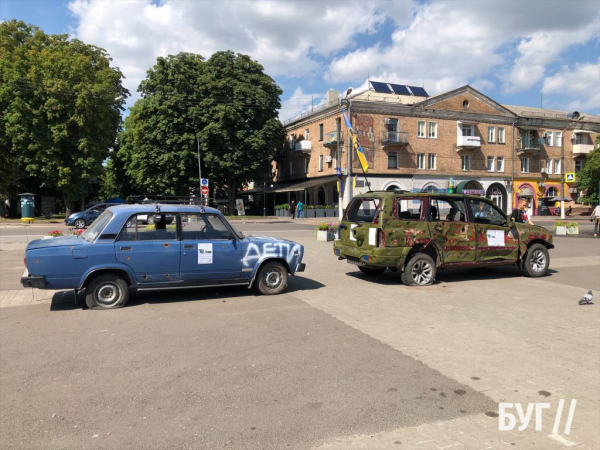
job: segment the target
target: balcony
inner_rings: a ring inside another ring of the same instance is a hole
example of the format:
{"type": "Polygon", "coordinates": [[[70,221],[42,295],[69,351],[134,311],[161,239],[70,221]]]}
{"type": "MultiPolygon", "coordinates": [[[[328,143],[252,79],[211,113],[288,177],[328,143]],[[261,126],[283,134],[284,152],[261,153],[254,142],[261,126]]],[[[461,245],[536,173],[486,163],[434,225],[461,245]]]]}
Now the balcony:
{"type": "Polygon", "coordinates": [[[589,144],[574,144],[573,147],[573,157],[582,156],[584,156],[588,154],[593,150],[594,146],[595,145],[589,144]]]}
{"type": "Polygon", "coordinates": [[[307,140],[304,140],[296,142],[294,147],[295,151],[310,153],[312,148],[312,146],[311,141],[307,140]]]}
{"type": "Polygon", "coordinates": [[[408,144],[408,136],[407,132],[387,131],[382,132],[381,142],[382,146],[404,146],[408,144]]]}
{"type": "MultiPolygon", "coordinates": [[[[324,139],[323,146],[324,146],[331,149],[336,149],[338,144],[338,136],[337,131],[333,131],[325,134],[324,139]]],[[[340,145],[342,145],[344,141],[344,133],[340,133],[339,140],[340,145]]]]}
{"type": "Polygon", "coordinates": [[[457,135],[457,151],[468,150],[476,149],[481,147],[481,138],[478,136],[467,136],[457,135]]]}
{"type": "Polygon", "coordinates": [[[542,148],[542,144],[541,144],[534,139],[526,139],[520,141],[517,146],[516,150],[518,155],[524,155],[529,154],[534,155],[539,154],[542,148]]]}

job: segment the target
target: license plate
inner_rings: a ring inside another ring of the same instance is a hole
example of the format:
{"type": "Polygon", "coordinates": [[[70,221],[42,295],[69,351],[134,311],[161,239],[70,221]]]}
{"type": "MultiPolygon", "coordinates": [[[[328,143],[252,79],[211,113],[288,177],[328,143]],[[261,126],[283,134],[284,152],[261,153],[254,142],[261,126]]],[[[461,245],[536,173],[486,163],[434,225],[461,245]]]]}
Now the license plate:
{"type": "Polygon", "coordinates": [[[347,262],[350,264],[358,266],[361,266],[366,265],[362,262],[348,259],[347,262]]]}

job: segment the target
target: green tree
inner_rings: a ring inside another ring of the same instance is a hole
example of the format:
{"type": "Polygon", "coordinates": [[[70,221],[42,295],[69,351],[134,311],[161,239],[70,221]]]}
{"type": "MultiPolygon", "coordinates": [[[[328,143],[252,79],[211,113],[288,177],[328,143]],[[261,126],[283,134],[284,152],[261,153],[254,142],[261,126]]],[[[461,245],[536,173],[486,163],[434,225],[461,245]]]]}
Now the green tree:
{"type": "Polygon", "coordinates": [[[73,200],[83,202],[91,182],[103,172],[102,164],[114,142],[121,123],[121,113],[128,92],[122,85],[123,74],[116,68],[110,67],[111,57],[102,49],[71,38],[66,35],[48,35],[38,28],[20,21],[0,22],[0,168],[1,172],[0,193],[13,196],[28,178],[37,178],[42,192],[60,193],[68,211],[73,200]]]}
{"type": "Polygon", "coordinates": [[[197,54],[183,53],[158,60],[138,89],[142,97],[134,106],[119,137],[121,144],[117,156],[124,164],[134,189],[138,189],[140,194],[158,194],[187,195],[199,186],[197,149],[199,144],[202,163],[202,176],[211,179],[211,188],[220,188],[227,192],[231,211],[234,205],[235,194],[243,184],[255,179],[264,180],[267,165],[275,147],[283,143],[285,132],[278,118],[281,91],[272,78],[265,74],[261,65],[247,56],[228,51],[216,53],[208,60],[197,54]]]}
{"type": "Polygon", "coordinates": [[[590,205],[599,205],[600,163],[600,136],[597,136],[595,148],[588,154],[586,163],[582,170],[577,175],[578,179],[577,184],[579,190],[584,193],[584,196],[579,199],[583,204],[590,205]]]}

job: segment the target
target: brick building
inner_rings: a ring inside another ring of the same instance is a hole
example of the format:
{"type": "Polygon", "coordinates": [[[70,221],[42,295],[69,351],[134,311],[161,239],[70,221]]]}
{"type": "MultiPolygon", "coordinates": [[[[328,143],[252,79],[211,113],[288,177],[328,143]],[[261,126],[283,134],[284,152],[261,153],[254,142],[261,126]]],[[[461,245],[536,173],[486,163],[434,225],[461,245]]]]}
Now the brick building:
{"type": "MultiPolygon", "coordinates": [[[[506,211],[510,211],[517,197],[527,196],[533,214],[537,214],[545,199],[560,195],[561,151],[564,144],[565,173],[581,170],[600,130],[600,117],[583,113],[570,117],[563,111],[501,105],[468,85],[430,98],[422,88],[371,82],[368,90],[350,94],[344,99],[335,91],[329,91],[326,103],[284,123],[287,133],[286,146],[277,151],[271,167],[273,181],[266,186],[267,204],[286,203],[293,199],[311,205],[347,205],[352,196],[368,191],[367,178],[372,190],[444,191],[451,186],[458,192],[485,195],[506,211]],[[341,105],[345,108],[370,162],[366,179],[357,160],[351,155],[347,130],[340,112],[341,105]]],[[[564,196],[576,198],[575,185],[567,184],[564,196]]]]}

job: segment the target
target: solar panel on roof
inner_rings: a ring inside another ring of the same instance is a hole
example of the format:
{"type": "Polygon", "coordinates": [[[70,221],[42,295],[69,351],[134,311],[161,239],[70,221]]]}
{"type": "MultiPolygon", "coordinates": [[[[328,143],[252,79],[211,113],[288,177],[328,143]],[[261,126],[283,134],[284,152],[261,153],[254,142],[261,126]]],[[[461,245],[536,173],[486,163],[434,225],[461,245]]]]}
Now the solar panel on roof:
{"type": "Polygon", "coordinates": [[[393,84],[389,83],[392,88],[394,93],[398,95],[411,95],[410,91],[408,90],[407,86],[403,85],[393,84]]]}
{"type": "Polygon", "coordinates": [[[429,97],[428,93],[426,92],[424,88],[413,86],[408,86],[409,88],[415,96],[425,97],[429,97]]]}
{"type": "Polygon", "coordinates": [[[375,91],[375,92],[382,93],[389,93],[391,92],[387,84],[388,83],[385,83],[372,81],[370,82],[375,91]]]}

